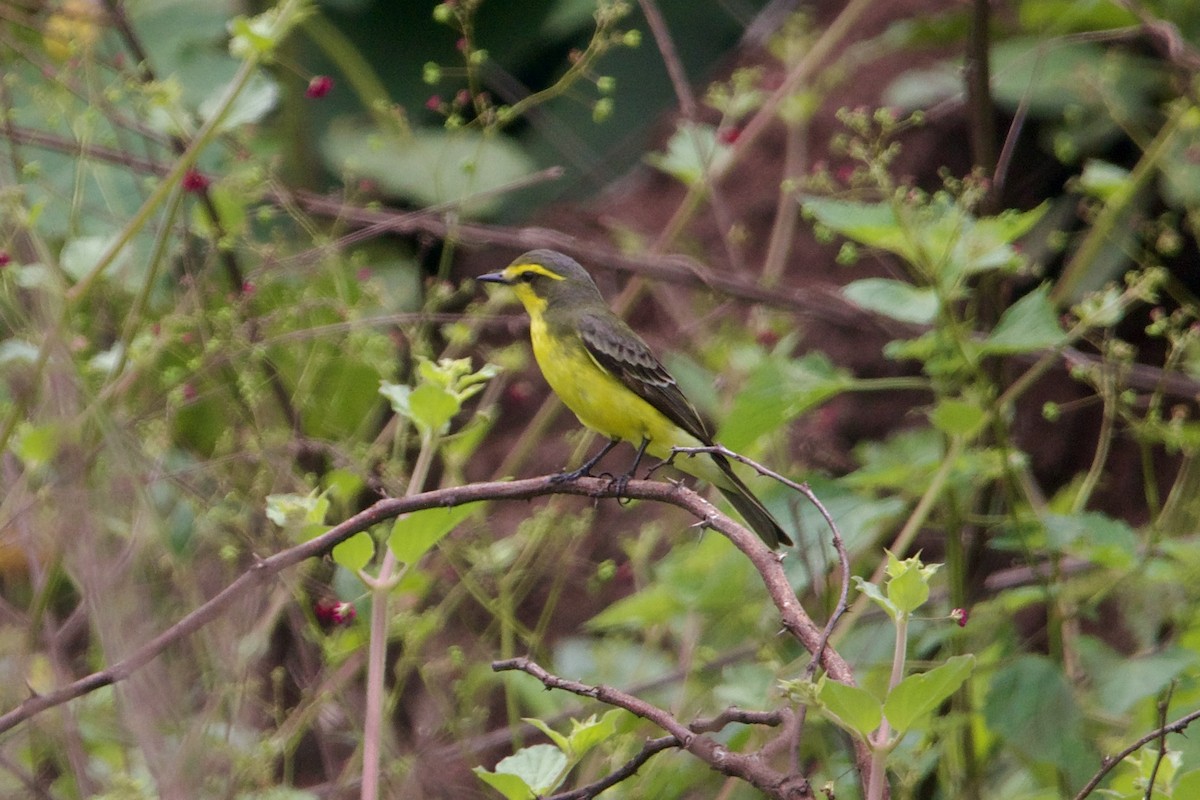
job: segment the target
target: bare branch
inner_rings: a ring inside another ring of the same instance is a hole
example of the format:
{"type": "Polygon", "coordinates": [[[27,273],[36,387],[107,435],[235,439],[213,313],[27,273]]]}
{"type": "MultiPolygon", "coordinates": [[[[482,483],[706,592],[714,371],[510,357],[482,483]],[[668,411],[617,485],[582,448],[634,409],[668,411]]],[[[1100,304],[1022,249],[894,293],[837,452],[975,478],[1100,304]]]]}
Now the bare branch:
{"type": "Polygon", "coordinates": [[[493,671],[519,670],[533,676],[548,688],[566,691],[624,709],[659,726],[681,747],[703,761],[716,771],[746,781],[771,797],[783,800],[814,800],[808,781],[798,775],[786,775],[773,769],[757,756],[732,752],[714,740],[703,734],[694,733],[666,711],[618,689],[601,685],[595,686],[559,677],[550,673],[530,659],[523,657],[493,662],[493,671]]]}
{"type": "MultiPolygon", "coordinates": [[[[516,481],[479,483],[436,490],[402,498],[388,498],[378,502],[313,539],[257,561],[227,587],[121,661],[50,692],[34,695],[0,717],[0,734],[46,710],[125,679],[175,643],[199,631],[245,594],[265,584],[277,573],[313,557],[322,556],[336,544],[387,519],[422,509],[456,506],[486,500],[523,500],[550,494],[568,494],[601,498],[618,496],[614,482],[600,478],[582,478],[573,482],[557,483],[549,476],[516,481]]],[[[682,486],[654,481],[629,481],[618,495],[623,497],[664,502],[686,510],[727,537],[749,557],[768,585],[768,590],[783,619],[784,627],[813,652],[821,639],[820,631],[800,606],[776,557],[754,534],[721,513],[698,494],[682,486]]],[[[850,667],[836,653],[826,650],[822,662],[836,680],[853,681],[850,667]]]]}
{"type": "Polygon", "coordinates": [[[551,795],[545,800],[586,800],[597,796],[607,789],[633,776],[643,764],[656,754],[664,750],[678,747],[679,743],[672,735],[646,741],[637,755],[620,767],[594,783],[569,791],[551,795]]]}
{"type": "Polygon", "coordinates": [[[1165,737],[1169,734],[1182,732],[1193,722],[1200,717],[1200,710],[1195,710],[1168,724],[1161,726],[1145,735],[1113,756],[1107,756],[1103,758],[1101,767],[1078,793],[1074,796],[1074,800],[1083,800],[1092,793],[1107,774],[1119,763],[1149,743],[1158,740],[1165,744],[1165,737]]]}

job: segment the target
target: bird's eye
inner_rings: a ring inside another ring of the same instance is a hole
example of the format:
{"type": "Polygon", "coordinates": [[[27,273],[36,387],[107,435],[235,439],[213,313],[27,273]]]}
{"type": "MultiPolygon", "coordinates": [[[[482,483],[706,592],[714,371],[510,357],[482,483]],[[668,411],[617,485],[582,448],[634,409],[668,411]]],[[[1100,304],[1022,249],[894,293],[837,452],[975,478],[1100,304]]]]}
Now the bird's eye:
{"type": "Polygon", "coordinates": [[[536,277],[536,273],[532,272],[524,272],[519,276],[518,280],[527,283],[532,283],[536,277]]]}

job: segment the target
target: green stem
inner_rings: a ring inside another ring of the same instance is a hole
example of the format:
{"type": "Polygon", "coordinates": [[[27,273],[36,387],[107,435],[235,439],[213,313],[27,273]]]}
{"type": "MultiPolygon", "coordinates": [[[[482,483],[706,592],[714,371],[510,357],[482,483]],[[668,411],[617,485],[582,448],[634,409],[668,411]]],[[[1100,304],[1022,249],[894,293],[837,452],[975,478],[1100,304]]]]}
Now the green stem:
{"type": "MultiPolygon", "coordinates": [[[[889,550],[899,558],[903,558],[918,533],[927,520],[946,487],[951,473],[963,451],[966,440],[962,437],[953,437],[940,467],[933,477],[904,526],[894,539],[889,550]]],[[[860,594],[846,613],[838,628],[830,638],[830,645],[834,647],[845,633],[855,628],[854,621],[863,614],[870,601],[866,594],[860,594]]],[[[871,577],[872,582],[879,583],[886,567],[886,562],[882,562],[871,577]]]]}
{"type": "MultiPolygon", "coordinates": [[[[887,757],[891,750],[890,735],[890,724],[885,716],[872,737],[872,752],[867,791],[867,800],[882,800],[886,788],[885,769],[887,757]]],[[[907,612],[901,612],[895,621],[896,633],[892,668],[889,683],[889,691],[895,688],[903,678],[907,654],[907,630],[909,617],[907,612]]]]}
{"type": "MultiPolygon", "coordinates": [[[[369,583],[371,594],[371,620],[368,647],[366,702],[364,721],[362,778],[360,796],[362,800],[378,800],[380,784],[381,744],[383,732],[384,695],[391,594],[405,567],[397,571],[397,560],[390,547],[385,547],[384,557],[377,577],[369,583]]],[[[422,446],[414,465],[405,496],[413,496],[419,493],[427,480],[439,440],[435,433],[422,433],[422,446]]]]}
{"type": "Polygon", "coordinates": [[[1171,143],[1181,126],[1182,121],[1193,106],[1187,102],[1180,101],[1174,105],[1168,118],[1149,145],[1127,180],[1110,198],[1063,271],[1051,294],[1051,299],[1058,303],[1070,301],[1078,296],[1082,290],[1091,268],[1105,248],[1112,246],[1111,238],[1132,210],[1134,202],[1158,172],[1158,166],[1167,154],[1171,143]]]}

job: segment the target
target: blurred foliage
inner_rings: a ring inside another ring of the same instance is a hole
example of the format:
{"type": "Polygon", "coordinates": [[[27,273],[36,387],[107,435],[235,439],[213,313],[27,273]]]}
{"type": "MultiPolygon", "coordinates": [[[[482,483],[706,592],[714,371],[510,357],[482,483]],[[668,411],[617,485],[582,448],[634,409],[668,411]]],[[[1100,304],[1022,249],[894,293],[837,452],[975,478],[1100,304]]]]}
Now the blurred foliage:
{"type": "MultiPolygon", "coordinates": [[[[132,676],[18,726],[0,738],[0,793],[7,797],[337,797],[353,795],[365,740],[362,671],[371,637],[371,591],[386,595],[385,796],[523,797],[593,783],[629,760],[659,729],[515,674],[493,675],[490,660],[528,653],[559,675],[623,688],[687,721],[723,710],[810,706],[798,755],[813,785],[860,797],[846,735],[867,743],[887,769],[895,797],[1071,797],[1111,753],[1199,705],[1200,434],[1191,397],[1170,388],[1200,379],[1200,326],[1194,269],[1200,220],[1196,79],[1165,64],[1124,4],[1028,0],[995,22],[994,93],[1002,114],[1025,116],[1034,143],[1071,178],[1019,208],[981,211],[992,182],[977,173],[916,185],[897,174],[897,144],[961,91],[952,62],[896,75],[883,110],[844,110],[830,151],[841,167],[782,174],[780,225],[791,226],[799,207],[818,240],[838,243],[846,301],[900,326],[882,354],[908,377],[863,378],[814,350],[792,314],[756,309],[750,325],[724,323],[705,299],[671,295],[671,310],[706,321],[692,344],[664,356],[729,446],[810,484],[842,532],[858,588],[832,643],[855,668],[858,687],[804,674],[809,655],[784,635],[758,575],[723,536],[685,529],[679,515],[593,509],[563,496],[531,506],[470,505],[426,510],[370,529],[276,579],[132,676]],[[848,444],[846,474],[823,475],[798,461],[788,431],[850,395],[900,389],[922,392],[903,429],[848,444]],[[1068,438],[1085,466],[1061,485],[1042,485],[1026,439],[1030,429],[1068,438]],[[1072,400],[1042,400],[1032,387],[1055,370],[1079,391],[1072,400]],[[1137,475],[1113,468],[1117,451],[1136,454],[1137,475]],[[945,563],[937,571],[913,555],[923,545],[945,563]],[[393,582],[377,582],[389,558],[401,565],[393,582]],[[856,265],[878,259],[889,271],[862,275],[856,265]],[[1090,408],[1093,425],[1066,422],[1090,408]]],[[[587,196],[643,160],[687,190],[668,249],[698,252],[685,223],[708,210],[714,173],[750,182],[738,136],[778,86],[767,68],[742,68],[704,92],[707,118],[682,123],[649,154],[649,128],[676,102],[652,36],[633,4],[586,0],[421,4],[291,0],[249,16],[229,4],[141,0],[110,19],[90,0],[8,7],[0,18],[0,141],[0,675],[0,710],[117,663],[271,554],[322,533],[378,498],[497,474],[496,421],[525,440],[498,477],[522,472],[545,442],[540,414],[525,420],[527,348],[494,328],[500,305],[447,282],[459,220],[515,221],[554,198],[587,196]],[[353,216],[390,202],[444,227],[446,240],[363,231],[353,216]],[[332,217],[305,208],[294,188],[332,189],[342,205],[332,217]],[[126,20],[147,62],[120,31],[126,20]]],[[[840,586],[824,518],[780,484],[762,495],[802,544],[784,562],[790,585],[819,620],[833,609],[840,586]]],[[[900,24],[836,59],[776,111],[795,133],[868,50],[960,45],[968,19],[960,9],[900,24]]],[[[701,83],[764,3],[706,4],[660,2],[686,74],[701,83]]],[[[1200,748],[1174,735],[1125,759],[1102,784],[1111,797],[1192,797],[1200,783],[1200,748]]],[[[661,752],[606,797],[753,797],[681,752],[661,752]]],[[[824,35],[809,18],[783,22],[765,51],[792,67],[824,35]]],[[[1200,39],[1200,9],[1185,0],[1140,3],[1192,49],[1200,39]]],[[[738,721],[711,735],[731,751],[750,752],[774,733],[738,721]]]]}

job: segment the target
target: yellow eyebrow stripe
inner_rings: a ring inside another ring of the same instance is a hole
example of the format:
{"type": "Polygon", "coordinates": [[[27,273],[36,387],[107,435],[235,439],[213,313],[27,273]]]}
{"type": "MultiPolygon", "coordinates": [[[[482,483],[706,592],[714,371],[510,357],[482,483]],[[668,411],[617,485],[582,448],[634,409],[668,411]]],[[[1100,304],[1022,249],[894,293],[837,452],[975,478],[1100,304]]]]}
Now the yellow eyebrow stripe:
{"type": "Polygon", "coordinates": [[[525,273],[533,273],[547,277],[556,280],[564,280],[563,276],[556,273],[537,263],[528,263],[511,265],[506,271],[510,273],[510,277],[514,278],[525,273]]]}

